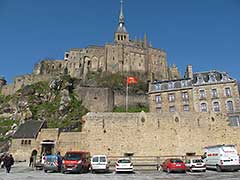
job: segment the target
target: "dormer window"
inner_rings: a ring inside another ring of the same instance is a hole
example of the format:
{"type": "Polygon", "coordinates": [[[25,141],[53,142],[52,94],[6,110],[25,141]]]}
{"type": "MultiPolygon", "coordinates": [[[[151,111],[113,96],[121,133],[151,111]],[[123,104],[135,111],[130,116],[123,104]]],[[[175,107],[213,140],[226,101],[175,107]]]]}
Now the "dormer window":
{"type": "Polygon", "coordinates": [[[209,76],[209,82],[216,82],[217,80],[216,79],[216,75],[213,73],[212,72],[209,76]]]}
{"type": "Polygon", "coordinates": [[[155,86],[155,90],[161,90],[161,86],[162,85],[158,84],[153,85],[155,86]]]}
{"type": "Polygon", "coordinates": [[[201,84],[204,83],[204,80],[202,75],[200,73],[197,77],[197,84],[201,84]]]}
{"type": "Polygon", "coordinates": [[[168,89],[173,89],[174,87],[174,83],[173,82],[169,82],[168,85],[168,89]]]}

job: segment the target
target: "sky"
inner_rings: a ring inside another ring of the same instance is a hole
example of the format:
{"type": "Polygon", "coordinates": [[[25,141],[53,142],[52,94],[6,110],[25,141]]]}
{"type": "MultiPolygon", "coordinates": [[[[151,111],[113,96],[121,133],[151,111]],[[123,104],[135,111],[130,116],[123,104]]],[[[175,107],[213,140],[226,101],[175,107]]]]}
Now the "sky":
{"type": "MultiPolygon", "coordinates": [[[[167,59],[169,64],[176,64],[183,76],[187,64],[192,64],[194,72],[213,70],[226,71],[236,79],[240,79],[240,0],[124,0],[124,8],[125,24],[131,39],[138,38],[142,38],[146,34],[153,47],[164,49],[167,53],[167,59]]],[[[120,0],[42,0],[38,1],[30,0],[0,0],[0,75],[5,77],[9,84],[13,81],[14,77],[32,73],[35,64],[41,60],[46,58],[51,59],[63,59],[64,52],[72,48],[83,48],[89,45],[103,45],[107,43],[113,42],[114,33],[117,27],[120,7],[120,0]]]]}

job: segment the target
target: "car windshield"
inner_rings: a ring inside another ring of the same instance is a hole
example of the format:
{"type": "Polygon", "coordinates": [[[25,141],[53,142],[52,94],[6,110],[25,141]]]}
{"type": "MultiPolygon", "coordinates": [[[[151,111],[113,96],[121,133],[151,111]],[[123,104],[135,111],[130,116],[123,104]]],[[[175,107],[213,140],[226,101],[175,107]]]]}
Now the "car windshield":
{"type": "Polygon", "coordinates": [[[193,163],[203,163],[203,160],[199,159],[195,159],[194,158],[193,163]]]}
{"type": "Polygon", "coordinates": [[[65,158],[63,159],[68,160],[78,160],[82,159],[82,154],[76,153],[66,153],[65,158]]]}
{"type": "Polygon", "coordinates": [[[49,162],[53,162],[57,160],[57,157],[55,156],[46,156],[46,161],[49,162]]]}
{"type": "Polygon", "coordinates": [[[106,157],[102,156],[104,157],[100,157],[100,162],[106,162],[106,157]]]}
{"type": "Polygon", "coordinates": [[[120,163],[131,163],[131,161],[127,159],[121,159],[117,162],[120,163]]]}
{"type": "Polygon", "coordinates": [[[171,159],[170,162],[173,163],[183,163],[183,161],[179,159],[171,159]]]}

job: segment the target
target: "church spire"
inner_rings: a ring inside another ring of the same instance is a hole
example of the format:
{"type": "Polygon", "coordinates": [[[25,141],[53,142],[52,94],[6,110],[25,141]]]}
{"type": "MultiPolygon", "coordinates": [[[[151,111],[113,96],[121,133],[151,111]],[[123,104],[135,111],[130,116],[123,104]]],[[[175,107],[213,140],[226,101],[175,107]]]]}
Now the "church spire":
{"type": "Polygon", "coordinates": [[[127,33],[127,31],[125,25],[124,17],[123,10],[123,0],[120,0],[120,9],[119,22],[117,30],[117,32],[122,33],[127,33]]]}
{"type": "Polygon", "coordinates": [[[120,23],[124,23],[124,19],[123,8],[123,0],[120,0],[120,5],[121,3],[120,9],[119,22],[120,23]]]}
{"type": "Polygon", "coordinates": [[[120,8],[119,21],[118,25],[117,30],[115,33],[115,42],[117,42],[124,43],[129,42],[129,35],[127,31],[125,26],[125,22],[123,10],[123,0],[120,0],[120,8]]]}

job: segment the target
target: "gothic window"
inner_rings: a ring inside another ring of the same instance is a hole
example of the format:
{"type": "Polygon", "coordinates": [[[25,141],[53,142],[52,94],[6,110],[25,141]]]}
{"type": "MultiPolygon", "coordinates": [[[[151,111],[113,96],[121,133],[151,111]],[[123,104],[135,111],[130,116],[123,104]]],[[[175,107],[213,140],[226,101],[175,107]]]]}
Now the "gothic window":
{"type": "Polygon", "coordinates": [[[207,104],[205,103],[201,103],[200,107],[200,111],[203,112],[207,112],[207,104]]]}
{"type": "Polygon", "coordinates": [[[120,35],[118,35],[118,40],[120,40],[120,35]]]}
{"type": "Polygon", "coordinates": [[[160,95],[156,95],[155,98],[156,104],[161,104],[161,96],[160,95]]]}
{"type": "Polygon", "coordinates": [[[24,140],[21,140],[21,145],[25,144],[24,143],[24,140]]]}
{"type": "Polygon", "coordinates": [[[189,99],[188,92],[182,92],[182,98],[185,102],[186,101],[189,99]]]}
{"type": "Polygon", "coordinates": [[[173,94],[169,94],[169,102],[174,102],[175,100],[175,95],[173,94]]]}
{"type": "Polygon", "coordinates": [[[226,87],[228,88],[225,88],[225,93],[226,97],[231,97],[231,91],[230,87],[226,87]]]}
{"type": "Polygon", "coordinates": [[[218,96],[218,94],[217,89],[212,89],[212,98],[217,98],[218,96]]]}
{"type": "Polygon", "coordinates": [[[190,111],[189,110],[189,105],[184,105],[183,107],[183,111],[186,112],[190,111]]]}
{"type": "Polygon", "coordinates": [[[227,101],[227,111],[229,112],[233,112],[234,111],[233,102],[231,101],[227,101]]]}
{"type": "Polygon", "coordinates": [[[206,95],[205,90],[200,90],[199,93],[199,98],[202,99],[206,99],[206,95]]]}
{"type": "Polygon", "coordinates": [[[214,102],[213,105],[213,111],[215,112],[219,112],[220,111],[220,107],[219,102],[214,102]]]}
{"type": "Polygon", "coordinates": [[[175,112],[175,106],[170,106],[169,109],[170,112],[175,112]]]}

